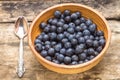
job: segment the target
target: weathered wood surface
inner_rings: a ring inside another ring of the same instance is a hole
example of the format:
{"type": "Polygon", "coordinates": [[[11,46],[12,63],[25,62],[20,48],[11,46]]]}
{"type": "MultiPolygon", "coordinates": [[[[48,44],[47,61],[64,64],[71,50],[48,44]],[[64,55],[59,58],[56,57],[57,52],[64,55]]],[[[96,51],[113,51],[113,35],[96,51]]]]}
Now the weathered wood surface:
{"type": "Polygon", "coordinates": [[[120,21],[115,20],[120,18],[120,0],[95,0],[97,1],[91,0],[60,0],[62,1],[57,0],[51,1],[53,0],[39,0],[41,1],[36,2],[38,1],[30,2],[32,1],[0,1],[0,80],[120,80],[120,55],[120,47],[119,49],[120,43],[120,21]],[[37,62],[29,47],[27,42],[27,38],[25,38],[24,50],[25,54],[24,55],[26,71],[24,76],[22,77],[24,78],[19,79],[16,74],[16,70],[18,57],[18,50],[19,42],[18,38],[14,35],[14,22],[17,18],[18,16],[23,15],[30,21],[32,21],[35,16],[44,9],[55,4],[59,4],[64,2],[77,2],[88,5],[94,8],[99,11],[107,18],[112,19],[116,19],[114,20],[108,20],[112,33],[111,43],[109,48],[105,56],[101,62],[96,66],[90,70],[82,73],[70,75],[66,75],[60,74],[50,71],[37,62]],[[96,5],[96,6],[94,5],[95,3],[96,5]]]}

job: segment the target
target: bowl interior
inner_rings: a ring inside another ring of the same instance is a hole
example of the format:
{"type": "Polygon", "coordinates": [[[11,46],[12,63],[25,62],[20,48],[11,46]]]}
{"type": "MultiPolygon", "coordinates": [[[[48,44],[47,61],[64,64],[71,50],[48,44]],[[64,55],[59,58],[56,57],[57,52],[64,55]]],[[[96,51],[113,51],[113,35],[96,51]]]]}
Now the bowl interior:
{"type": "MultiPolygon", "coordinates": [[[[105,51],[108,47],[108,45],[110,41],[110,31],[107,24],[106,25],[106,21],[99,13],[92,9],[88,7],[82,5],[76,4],[66,4],[62,5],[59,5],[51,7],[45,10],[38,15],[32,23],[30,28],[29,37],[29,43],[32,50],[35,55],[37,53],[34,48],[34,41],[39,34],[40,34],[42,30],[39,30],[39,24],[42,22],[46,22],[49,18],[53,17],[53,15],[55,10],[60,10],[62,12],[67,9],[71,11],[71,12],[75,12],[78,11],[82,13],[82,17],[83,16],[92,20],[97,26],[98,30],[102,30],[103,31],[105,36],[106,42],[105,46],[102,52],[94,59],[93,60],[97,59],[99,56],[103,56],[103,55],[105,51]]],[[[36,55],[40,57],[38,58],[43,58],[39,55],[36,55]]],[[[45,60],[44,58],[43,60],[45,60]]],[[[48,63],[50,63],[49,61],[48,63]]],[[[75,66],[77,66],[76,64],[75,66]]],[[[92,60],[91,61],[92,63],[92,60]]]]}

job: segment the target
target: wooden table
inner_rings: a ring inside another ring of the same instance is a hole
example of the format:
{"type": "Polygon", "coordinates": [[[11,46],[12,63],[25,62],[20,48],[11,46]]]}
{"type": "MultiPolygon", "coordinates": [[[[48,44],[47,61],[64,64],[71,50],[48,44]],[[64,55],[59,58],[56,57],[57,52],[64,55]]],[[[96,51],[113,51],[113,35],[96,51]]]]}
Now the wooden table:
{"type": "Polygon", "coordinates": [[[120,35],[120,0],[38,0],[32,1],[22,0],[20,1],[0,1],[0,80],[116,80],[120,80],[120,35]],[[27,38],[25,38],[24,50],[25,54],[24,55],[26,71],[23,77],[24,78],[19,79],[17,75],[16,76],[16,71],[18,56],[18,50],[19,42],[18,38],[14,35],[14,23],[17,18],[22,15],[26,17],[29,22],[30,25],[32,21],[36,16],[38,14],[43,10],[48,7],[53,5],[58,4],[64,3],[65,2],[71,2],[84,4],[89,6],[95,9],[101,13],[107,20],[111,29],[112,33],[111,43],[109,48],[105,56],[101,62],[96,66],[90,70],[87,71],[82,73],[70,75],[65,75],[56,73],[49,70],[44,67],[40,64],[38,62],[35,58],[30,49],[28,45],[27,38]]]}

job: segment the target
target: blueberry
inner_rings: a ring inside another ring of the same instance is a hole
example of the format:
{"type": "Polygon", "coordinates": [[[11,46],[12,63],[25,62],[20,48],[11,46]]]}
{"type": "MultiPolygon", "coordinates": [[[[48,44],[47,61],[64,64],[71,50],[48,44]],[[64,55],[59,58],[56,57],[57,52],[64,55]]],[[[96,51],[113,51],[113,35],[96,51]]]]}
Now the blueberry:
{"type": "Polygon", "coordinates": [[[79,19],[81,17],[81,13],[80,12],[76,12],[76,14],[78,17],[79,19]]]}
{"type": "Polygon", "coordinates": [[[63,19],[58,20],[63,23],[65,23],[65,20],[63,19]]]}
{"type": "Polygon", "coordinates": [[[75,25],[80,25],[80,20],[78,19],[74,21],[75,25]]]}
{"type": "Polygon", "coordinates": [[[86,59],[85,58],[84,62],[88,62],[90,60],[86,59]]]}
{"type": "Polygon", "coordinates": [[[94,52],[94,53],[96,57],[99,53],[97,51],[94,52]]]}
{"type": "Polygon", "coordinates": [[[57,58],[57,56],[61,53],[55,53],[55,58],[57,58]]]}
{"type": "Polygon", "coordinates": [[[92,24],[92,21],[89,19],[87,19],[85,23],[86,23],[87,27],[88,26],[92,24]]]}
{"type": "Polygon", "coordinates": [[[49,56],[47,56],[44,58],[50,61],[53,59],[49,56]]]}
{"type": "Polygon", "coordinates": [[[94,40],[94,36],[92,35],[89,36],[91,40],[94,40]]]}
{"type": "Polygon", "coordinates": [[[60,51],[61,54],[65,55],[66,51],[65,47],[64,49],[63,47],[60,51]]]}
{"type": "Polygon", "coordinates": [[[57,64],[61,64],[60,63],[59,61],[54,59],[54,60],[51,61],[55,63],[57,64]]]}
{"type": "Polygon", "coordinates": [[[66,42],[64,45],[65,48],[71,48],[71,43],[70,42],[66,42]]]}
{"type": "Polygon", "coordinates": [[[57,38],[57,34],[54,32],[50,33],[49,34],[50,40],[55,40],[57,38]]]}
{"type": "Polygon", "coordinates": [[[88,28],[90,32],[95,32],[97,28],[95,24],[91,24],[88,28]]]}
{"type": "Polygon", "coordinates": [[[90,47],[93,45],[93,41],[91,39],[87,39],[89,40],[86,40],[86,44],[89,48],[90,47]]]}
{"type": "Polygon", "coordinates": [[[41,40],[37,39],[35,39],[34,44],[41,43],[42,43],[41,40]]]}
{"type": "Polygon", "coordinates": [[[39,52],[42,50],[42,45],[39,43],[38,42],[35,46],[36,51],[39,52]]]}
{"type": "Polygon", "coordinates": [[[45,44],[46,45],[50,45],[51,44],[50,41],[46,41],[45,44]]]}
{"type": "Polygon", "coordinates": [[[95,48],[99,46],[99,44],[97,40],[94,40],[93,43],[93,47],[95,48]]]}
{"type": "Polygon", "coordinates": [[[75,29],[75,31],[80,32],[81,30],[80,26],[76,26],[75,29]]]}
{"type": "Polygon", "coordinates": [[[57,33],[62,33],[63,32],[63,28],[62,27],[58,27],[57,29],[57,33]]]}
{"type": "Polygon", "coordinates": [[[82,60],[77,63],[81,64],[84,63],[82,60]]]}
{"type": "Polygon", "coordinates": [[[71,22],[71,17],[70,16],[66,16],[64,19],[67,23],[71,22]]]}
{"type": "Polygon", "coordinates": [[[40,54],[42,57],[46,57],[47,55],[47,51],[43,50],[42,50],[40,54]]]}
{"type": "Polygon", "coordinates": [[[94,55],[95,51],[93,48],[89,48],[88,51],[88,55],[94,55]]]}
{"type": "Polygon", "coordinates": [[[76,36],[74,37],[77,38],[77,39],[81,37],[82,37],[82,33],[81,32],[77,32],[76,36]]]}
{"type": "Polygon", "coordinates": [[[75,51],[71,48],[70,48],[66,50],[66,55],[68,56],[72,56],[74,52],[75,51]]]}
{"type": "Polygon", "coordinates": [[[83,23],[87,20],[83,17],[81,17],[80,20],[81,23],[83,23]]]}
{"type": "Polygon", "coordinates": [[[57,11],[54,12],[54,16],[57,18],[60,18],[61,16],[61,12],[57,10],[57,11]]]}
{"type": "Polygon", "coordinates": [[[73,45],[77,45],[78,42],[76,38],[75,40],[74,37],[71,41],[72,46],[73,45]]]}
{"type": "Polygon", "coordinates": [[[58,23],[57,21],[57,26],[60,27],[61,27],[65,24],[59,21],[58,23]]]}
{"type": "Polygon", "coordinates": [[[44,22],[43,22],[39,25],[41,29],[43,29],[48,25],[44,22]]]}
{"type": "Polygon", "coordinates": [[[64,63],[68,65],[69,64],[71,63],[71,58],[67,56],[64,58],[64,63]]]}
{"type": "Polygon", "coordinates": [[[82,31],[88,28],[87,27],[83,22],[81,25],[80,23],[80,31],[82,31]]]}
{"type": "Polygon", "coordinates": [[[84,44],[79,44],[80,47],[84,49],[85,48],[86,48],[85,42],[84,44]]]}
{"type": "Polygon", "coordinates": [[[62,19],[66,18],[65,17],[62,13],[60,18],[62,19]]]}
{"type": "Polygon", "coordinates": [[[46,33],[47,33],[51,30],[50,29],[49,27],[45,27],[43,31],[46,33]]]}
{"type": "Polygon", "coordinates": [[[62,43],[65,44],[65,43],[69,41],[67,40],[69,39],[66,38],[62,39],[62,43]]]}
{"type": "Polygon", "coordinates": [[[43,37],[43,41],[45,41],[49,40],[49,37],[46,33],[43,37]]]}
{"type": "Polygon", "coordinates": [[[75,53],[78,54],[82,53],[83,52],[83,48],[79,45],[77,45],[75,49],[75,53]]]}
{"type": "Polygon", "coordinates": [[[67,31],[72,34],[74,33],[74,28],[68,28],[67,31]]]}
{"type": "Polygon", "coordinates": [[[56,32],[57,29],[56,26],[52,25],[50,28],[51,33],[52,32],[56,32]]]}
{"type": "Polygon", "coordinates": [[[100,46],[104,46],[105,44],[105,39],[100,39],[99,42],[100,46]]]}
{"type": "Polygon", "coordinates": [[[80,43],[85,43],[85,41],[84,37],[79,37],[78,40],[79,43],[82,44],[80,43]]]}
{"type": "Polygon", "coordinates": [[[64,30],[67,30],[69,26],[67,25],[69,24],[64,24],[63,27],[64,30]]]}
{"type": "Polygon", "coordinates": [[[65,37],[64,34],[58,34],[57,36],[57,40],[61,40],[65,37]]]}
{"type": "Polygon", "coordinates": [[[59,44],[55,45],[55,50],[57,51],[61,51],[59,50],[63,47],[62,46],[59,42],[59,44]]]}
{"type": "Polygon", "coordinates": [[[76,37],[73,35],[68,35],[68,40],[70,41],[74,38],[76,37]]]}
{"type": "Polygon", "coordinates": [[[53,19],[52,18],[48,19],[47,23],[48,22],[50,24],[52,24],[53,19]]]}
{"type": "Polygon", "coordinates": [[[99,37],[97,36],[96,35],[95,40],[99,40],[99,37]]]}
{"type": "Polygon", "coordinates": [[[53,56],[54,56],[55,52],[54,48],[49,48],[48,53],[48,55],[53,56]]]}
{"type": "Polygon", "coordinates": [[[71,61],[78,61],[79,59],[77,55],[72,55],[71,59],[73,60],[71,61]]]}
{"type": "Polygon", "coordinates": [[[43,36],[41,34],[37,36],[37,39],[42,40],[43,36]]]}
{"type": "Polygon", "coordinates": [[[104,35],[103,31],[99,30],[99,32],[98,30],[96,34],[99,36],[104,36],[104,35]]]}
{"type": "Polygon", "coordinates": [[[51,44],[51,46],[55,46],[57,43],[58,42],[52,41],[51,44]]]}
{"type": "Polygon", "coordinates": [[[94,58],[94,56],[92,54],[90,57],[90,60],[94,58]]]}
{"type": "Polygon", "coordinates": [[[71,23],[68,24],[70,28],[75,28],[75,24],[71,22],[71,23]]]}
{"type": "Polygon", "coordinates": [[[87,56],[85,53],[81,53],[80,55],[79,53],[79,59],[83,61],[84,60],[88,57],[87,56]]]}
{"type": "Polygon", "coordinates": [[[64,55],[60,54],[57,56],[57,60],[60,62],[63,62],[64,60],[64,55]]]}
{"type": "Polygon", "coordinates": [[[102,46],[99,46],[96,50],[99,54],[102,50],[103,49],[102,46]]]}
{"type": "Polygon", "coordinates": [[[71,64],[71,65],[75,65],[79,63],[75,61],[74,60],[71,64]]]}
{"type": "Polygon", "coordinates": [[[77,14],[73,13],[71,15],[71,19],[76,20],[78,18],[77,14]]]}
{"type": "Polygon", "coordinates": [[[57,19],[53,19],[51,22],[52,25],[56,25],[58,21],[57,19]]]}
{"type": "Polygon", "coordinates": [[[100,36],[99,39],[105,39],[105,37],[104,36],[100,36]]]}
{"type": "Polygon", "coordinates": [[[90,31],[86,29],[83,31],[83,35],[86,36],[90,36],[90,31]]]}
{"type": "Polygon", "coordinates": [[[87,54],[88,52],[86,48],[83,52],[87,54]]]}
{"type": "Polygon", "coordinates": [[[70,10],[65,10],[63,14],[66,16],[69,16],[70,14],[70,10]]]}
{"type": "Polygon", "coordinates": [[[48,49],[52,47],[49,45],[45,45],[45,50],[50,50],[48,49]]]}

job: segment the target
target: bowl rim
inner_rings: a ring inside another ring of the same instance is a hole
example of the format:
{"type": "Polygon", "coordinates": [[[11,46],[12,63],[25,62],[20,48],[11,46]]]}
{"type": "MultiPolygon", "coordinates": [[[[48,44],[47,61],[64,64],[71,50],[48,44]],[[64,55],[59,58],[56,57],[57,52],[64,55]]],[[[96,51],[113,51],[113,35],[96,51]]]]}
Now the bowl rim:
{"type": "Polygon", "coordinates": [[[94,9],[92,9],[92,8],[81,4],[75,3],[64,3],[62,4],[58,4],[50,7],[44,10],[35,17],[30,26],[28,37],[28,42],[31,49],[34,55],[39,58],[46,63],[53,66],[61,68],[69,68],[67,69],[72,68],[78,68],[88,66],[88,65],[93,63],[93,62],[97,61],[98,58],[102,56],[103,56],[103,53],[104,55],[109,46],[111,39],[111,33],[110,28],[105,18],[100,14],[99,13],[99,12],[94,9]],[[40,55],[38,53],[34,48],[34,46],[32,44],[31,37],[31,33],[33,26],[35,23],[39,18],[41,16],[48,11],[54,8],[59,7],[69,6],[70,5],[83,7],[87,9],[88,9],[93,12],[102,19],[104,23],[106,26],[108,33],[108,40],[105,45],[103,49],[96,57],[89,61],[81,64],[73,65],[63,65],[57,64],[47,60],[40,55]]]}

